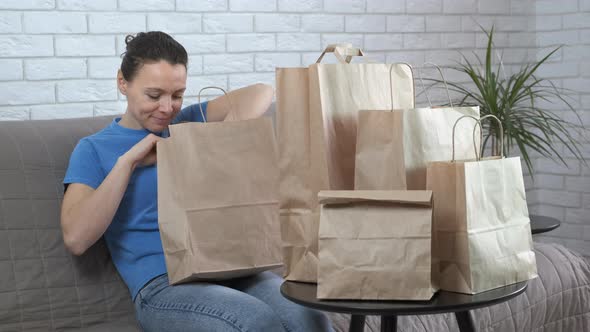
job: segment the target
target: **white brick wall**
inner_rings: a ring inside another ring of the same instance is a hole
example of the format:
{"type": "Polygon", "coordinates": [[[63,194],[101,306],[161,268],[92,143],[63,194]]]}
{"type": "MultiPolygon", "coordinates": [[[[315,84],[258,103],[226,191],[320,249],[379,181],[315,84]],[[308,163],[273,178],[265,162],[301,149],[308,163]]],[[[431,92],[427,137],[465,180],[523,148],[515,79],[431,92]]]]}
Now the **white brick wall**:
{"type": "Polygon", "coordinates": [[[256,15],[255,30],[257,32],[296,32],[300,31],[300,23],[301,19],[300,15],[286,14],[260,14],[256,15]]]}
{"type": "MultiPolygon", "coordinates": [[[[556,46],[565,45],[548,64],[539,70],[539,77],[550,78],[560,86],[574,90],[571,94],[572,100],[585,126],[589,126],[590,112],[590,92],[588,74],[590,68],[586,65],[590,59],[590,38],[587,37],[590,25],[590,7],[587,0],[566,0],[557,2],[544,0],[535,2],[536,13],[531,32],[535,34],[536,45],[541,51],[535,52],[538,60],[556,46]]],[[[546,159],[538,158],[536,162],[538,179],[533,185],[539,196],[532,209],[541,213],[554,216],[562,220],[562,226],[551,233],[543,234],[542,240],[548,242],[559,242],[590,257],[590,168],[577,161],[569,152],[564,152],[569,168],[546,159]]],[[[585,143],[581,150],[586,159],[590,159],[589,143],[585,143]]],[[[564,112],[558,108],[568,120],[576,122],[576,118],[571,116],[571,112],[564,112]]]]}
{"type": "MultiPolygon", "coordinates": [[[[478,24],[485,27],[496,26],[495,44],[504,50],[504,62],[508,70],[527,60],[545,54],[551,47],[566,44],[538,73],[541,77],[550,78],[558,85],[579,91],[572,98],[586,126],[590,123],[590,0],[256,0],[105,0],[97,1],[75,0],[1,0],[0,5],[0,120],[42,119],[83,116],[95,116],[120,113],[125,109],[124,97],[117,92],[115,81],[126,34],[148,30],[163,30],[173,35],[188,51],[190,58],[187,102],[195,102],[199,87],[214,85],[232,89],[257,82],[274,83],[274,67],[307,65],[315,62],[322,48],[331,43],[350,42],[364,49],[368,58],[376,61],[421,63],[427,60],[449,66],[461,60],[459,50],[469,56],[474,49],[481,53],[487,41],[478,24]]],[[[590,170],[565,151],[569,168],[535,156],[535,181],[527,177],[531,211],[558,217],[565,223],[562,229],[538,238],[543,241],[556,241],[590,254],[590,170]]],[[[458,73],[446,71],[447,79],[464,80],[458,73]]],[[[581,149],[590,160],[590,142],[581,149]]],[[[209,90],[204,98],[219,93],[209,90]]],[[[335,62],[334,58],[328,56],[326,62],[335,62]]],[[[562,112],[569,119],[573,119],[570,113],[562,112]]]]}
{"type": "Polygon", "coordinates": [[[147,17],[147,30],[161,30],[171,34],[182,33],[197,33],[202,31],[202,19],[201,14],[197,13],[150,13],[147,17]]]}
{"type": "Polygon", "coordinates": [[[277,36],[277,50],[284,51],[305,51],[320,50],[320,34],[304,33],[278,33],[277,36]]]}
{"type": "Polygon", "coordinates": [[[302,17],[302,31],[307,32],[344,32],[344,16],[338,15],[313,15],[307,15],[302,17]]]}
{"type": "MultiPolygon", "coordinates": [[[[347,42],[356,45],[364,45],[364,34],[339,33],[335,34],[325,33],[321,35],[321,46],[320,50],[330,44],[337,43],[347,42]]],[[[315,54],[317,59],[318,52],[317,51],[313,53],[315,54]]]]}
{"type": "MultiPolygon", "coordinates": [[[[467,14],[477,12],[478,5],[478,1],[474,0],[443,0],[443,12],[446,13],[456,14],[457,13],[467,14]]],[[[481,1],[484,2],[486,1],[481,1]]]]}
{"type": "Polygon", "coordinates": [[[0,2],[0,9],[17,9],[28,10],[33,9],[37,10],[42,9],[52,9],[56,6],[54,0],[4,0],[0,2]]]}
{"type": "Polygon", "coordinates": [[[30,118],[30,107],[8,106],[10,107],[0,107],[0,112],[2,115],[2,120],[12,121],[17,120],[29,120],[30,118]]]}
{"type": "Polygon", "coordinates": [[[55,103],[56,100],[55,95],[55,84],[50,82],[36,82],[21,81],[17,82],[0,82],[0,89],[2,96],[2,101],[3,105],[51,104],[55,103]]]}
{"type": "Polygon", "coordinates": [[[70,33],[86,33],[87,29],[86,18],[85,14],[78,12],[25,12],[23,18],[24,33],[31,34],[46,34],[51,33],[55,34],[70,33]]]}
{"type": "Polygon", "coordinates": [[[57,10],[65,10],[96,11],[113,11],[117,9],[117,0],[102,0],[98,1],[78,0],[57,0],[57,10]]]}
{"type": "Polygon", "coordinates": [[[192,0],[176,0],[176,10],[180,12],[192,11],[193,12],[223,11],[227,10],[227,0],[202,0],[198,1],[192,0]]]}
{"type": "MultiPolygon", "coordinates": [[[[413,14],[441,13],[443,5],[442,1],[438,0],[406,0],[406,13],[413,14]]],[[[484,1],[486,0],[481,0],[484,1]]]]}
{"type": "Polygon", "coordinates": [[[179,42],[185,47],[188,53],[221,53],[225,51],[226,47],[226,40],[225,35],[221,34],[185,34],[181,35],[178,35],[176,39],[179,42]]]}
{"type": "Polygon", "coordinates": [[[0,35],[0,57],[9,57],[16,58],[40,56],[50,56],[54,55],[54,50],[53,39],[51,36],[39,35],[0,35]]]}
{"type": "Polygon", "coordinates": [[[49,58],[45,59],[25,59],[25,78],[28,80],[41,80],[64,79],[73,79],[86,77],[86,63],[85,59],[79,58],[49,58]]]}
{"type": "Polygon", "coordinates": [[[272,72],[277,67],[297,67],[301,66],[301,55],[298,53],[264,53],[256,55],[255,67],[255,71],[260,72],[272,72]]]}
{"type": "Polygon", "coordinates": [[[115,79],[116,77],[117,71],[121,63],[121,57],[95,57],[93,58],[89,58],[87,63],[88,73],[88,78],[94,78],[115,79]]]}
{"type": "Polygon", "coordinates": [[[95,56],[112,56],[116,55],[115,40],[114,36],[102,35],[74,35],[70,36],[54,36],[55,44],[55,55],[60,56],[86,56],[90,57],[95,56]]]}
{"type": "Polygon", "coordinates": [[[118,1],[119,5],[119,10],[126,11],[170,11],[174,10],[175,6],[175,0],[125,0],[123,1],[118,1]]]}
{"type": "Polygon", "coordinates": [[[20,33],[22,30],[21,17],[21,13],[17,12],[11,12],[5,11],[7,12],[0,12],[0,33],[20,33]]]}
{"type": "Polygon", "coordinates": [[[0,62],[0,73],[2,73],[0,80],[4,81],[23,80],[23,69],[22,60],[18,59],[2,59],[0,62]]]}
{"type": "Polygon", "coordinates": [[[93,105],[88,103],[84,104],[78,103],[73,103],[71,104],[47,105],[40,105],[31,107],[31,119],[38,120],[64,118],[91,117],[93,116],[93,105]]]}
{"type": "MultiPolygon", "coordinates": [[[[285,12],[314,12],[322,10],[322,0],[278,0],[278,10],[285,12]]],[[[341,12],[340,10],[336,12],[341,12]]]]}
{"type": "Polygon", "coordinates": [[[387,17],[387,32],[421,32],[425,31],[425,17],[423,16],[394,15],[387,17]]]}
{"type": "Polygon", "coordinates": [[[89,21],[88,25],[90,33],[102,34],[107,33],[133,33],[137,31],[144,31],[146,28],[146,14],[114,13],[97,13],[88,15],[89,21]]]}
{"type": "Polygon", "coordinates": [[[562,0],[558,2],[550,0],[536,0],[535,3],[535,11],[536,15],[553,14],[560,13],[572,13],[578,11],[578,0],[562,0]]]}
{"type": "Polygon", "coordinates": [[[275,11],[277,6],[276,4],[277,0],[261,0],[257,1],[243,0],[229,0],[230,11],[245,12],[255,11],[256,12],[266,12],[270,11],[271,12],[275,11]]]}
{"type": "Polygon", "coordinates": [[[386,32],[386,15],[347,15],[345,18],[345,31],[354,33],[363,32],[386,32]]]}
{"type": "Polygon", "coordinates": [[[431,32],[452,32],[461,31],[461,16],[452,15],[448,16],[437,15],[435,16],[426,16],[426,31],[431,32]]]}
{"type": "Polygon", "coordinates": [[[421,49],[441,49],[441,33],[420,33],[418,34],[404,34],[404,49],[410,50],[421,49]]]}
{"type": "Polygon", "coordinates": [[[205,14],[203,18],[203,31],[207,33],[219,33],[242,32],[253,32],[253,15],[247,14],[205,14]]]}
{"type": "Polygon", "coordinates": [[[366,11],[369,13],[404,13],[406,7],[405,0],[366,0],[366,11]]]}
{"type": "Polygon", "coordinates": [[[511,5],[511,0],[495,0],[493,1],[479,1],[478,7],[479,9],[479,13],[486,14],[510,14],[511,5]]]}
{"type": "Polygon", "coordinates": [[[57,98],[59,102],[65,103],[83,101],[92,101],[115,100],[117,99],[116,81],[112,80],[70,80],[66,81],[61,81],[57,82],[57,98]]]}
{"type": "Polygon", "coordinates": [[[324,10],[330,12],[335,12],[356,13],[363,13],[365,10],[365,0],[324,0],[324,10]]]}
{"type": "Polygon", "coordinates": [[[364,49],[368,51],[385,51],[395,49],[399,49],[403,48],[403,40],[401,34],[395,34],[391,33],[389,34],[369,34],[365,35],[364,45],[364,49]]]}
{"type": "Polygon", "coordinates": [[[204,74],[234,73],[247,72],[252,72],[254,69],[254,54],[225,54],[223,55],[203,55],[203,62],[204,74]]]}
{"type": "Polygon", "coordinates": [[[116,102],[100,102],[94,103],[94,116],[112,115],[121,114],[125,111],[126,107],[126,102],[122,101],[116,102]]]}

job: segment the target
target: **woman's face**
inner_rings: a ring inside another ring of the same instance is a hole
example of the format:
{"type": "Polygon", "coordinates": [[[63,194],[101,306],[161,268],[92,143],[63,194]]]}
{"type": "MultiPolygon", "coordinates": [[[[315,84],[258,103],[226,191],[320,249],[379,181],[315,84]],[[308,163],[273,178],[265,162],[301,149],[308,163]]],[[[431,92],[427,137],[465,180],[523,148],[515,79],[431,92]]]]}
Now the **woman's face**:
{"type": "Polygon", "coordinates": [[[153,132],[160,132],[165,129],[178,113],[182,106],[183,95],[186,88],[187,73],[184,65],[180,64],[172,65],[163,60],[158,62],[146,63],[140,67],[131,81],[125,81],[120,70],[117,79],[119,91],[127,97],[127,110],[120,122],[123,126],[135,129],[143,128],[153,132]]]}

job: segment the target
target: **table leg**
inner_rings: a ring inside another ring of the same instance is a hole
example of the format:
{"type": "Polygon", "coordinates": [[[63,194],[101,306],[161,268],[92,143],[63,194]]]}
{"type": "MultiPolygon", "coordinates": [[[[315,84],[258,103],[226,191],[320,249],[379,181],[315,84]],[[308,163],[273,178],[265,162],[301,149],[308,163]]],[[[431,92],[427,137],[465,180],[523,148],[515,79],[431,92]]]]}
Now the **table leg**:
{"type": "Polygon", "coordinates": [[[349,328],[349,332],[363,332],[364,330],[365,320],[365,316],[363,315],[351,315],[350,325],[349,328]]]}
{"type": "Polygon", "coordinates": [[[455,314],[459,328],[460,332],[475,332],[474,323],[470,315],[469,311],[458,311],[460,312],[455,312],[455,314]]]}
{"type": "Polygon", "coordinates": [[[388,316],[382,315],[381,318],[381,327],[380,331],[383,332],[396,332],[397,330],[397,316],[393,315],[394,316],[388,316]]]}

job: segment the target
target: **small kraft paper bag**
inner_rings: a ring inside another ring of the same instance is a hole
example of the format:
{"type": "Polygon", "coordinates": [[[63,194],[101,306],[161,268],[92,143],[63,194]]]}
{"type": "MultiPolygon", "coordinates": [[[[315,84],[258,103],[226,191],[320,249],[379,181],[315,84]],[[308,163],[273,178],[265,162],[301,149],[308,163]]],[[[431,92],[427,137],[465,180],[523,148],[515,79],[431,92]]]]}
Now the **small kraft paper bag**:
{"type": "Polygon", "coordinates": [[[277,135],[279,147],[280,189],[280,213],[285,267],[284,276],[288,281],[317,282],[317,265],[319,214],[317,195],[320,190],[337,189],[354,189],[354,170],[357,114],[359,109],[385,109],[414,107],[414,90],[411,70],[404,64],[350,63],[352,56],[363,56],[362,51],[348,44],[328,45],[316,62],[308,68],[276,68],[277,120],[277,135]],[[326,53],[333,53],[340,62],[333,64],[320,63],[326,53]],[[396,85],[405,88],[396,90],[392,107],[389,86],[390,76],[396,85]]]}
{"type": "Polygon", "coordinates": [[[170,137],[157,143],[158,203],[158,221],[170,283],[175,284],[195,280],[225,279],[249,275],[282,266],[279,217],[278,184],[279,178],[277,148],[271,119],[266,117],[242,121],[206,123],[182,123],[169,126],[170,137]]]}
{"type": "MultiPolygon", "coordinates": [[[[427,172],[427,187],[433,191],[434,203],[433,232],[433,250],[435,263],[439,263],[439,282],[440,289],[462,293],[473,294],[534,278],[537,272],[521,165],[519,157],[507,158],[503,156],[503,138],[500,142],[501,149],[500,156],[480,159],[476,144],[474,144],[476,159],[470,160],[455,160],[454,152],[451,161],[430,163],[427,172]]],[[[498,121],[499,130],[503,133],[502,124],[495,116],[487,115],[482,120],[489,117],[498,121]]],[[[466,118],[473,118],[481,129],[480,121],[473,117],[465,116],[456,121],[466,118]]]]}
{"type": "MultiPolygon", "coordinates": [[[[355,181],[355,189],[368,190],[397,190],[401,189],[422,190],[426,189],[426,170],[428,162],[447,160],[451,145],[451,131],[458,118],[464,115],[470,115],[479,117],[479,107],[457,107],[453,105],[448,89],[446,89],[450,107],[433,107],[423,83],[422,84],[430,107],[382,110],[364,110],[359,112],[356,148],[355,181]]],[[[456,130],[457,142],[455,149],[458,157],[464,159],[471,156],[472,127],[467,124],[460,123],[456,130]]],[[[424,65],[433,65],[438,69],[446,88],[446,83],[441,69],[434,64],[426,63],[424,65]]],[[[389,83],[393,90],[397,88],[395,83],[389,83]]]]}
{"type": "Polygon", "coordinates": [[[320,191],[319,196],[321,210],[319,240],[319,265],[317,297],[321,299],[390,300],[429,300],[437,290],[432,282],[431,237],[432,209],[432,191],[360,191],[320,191]]]}

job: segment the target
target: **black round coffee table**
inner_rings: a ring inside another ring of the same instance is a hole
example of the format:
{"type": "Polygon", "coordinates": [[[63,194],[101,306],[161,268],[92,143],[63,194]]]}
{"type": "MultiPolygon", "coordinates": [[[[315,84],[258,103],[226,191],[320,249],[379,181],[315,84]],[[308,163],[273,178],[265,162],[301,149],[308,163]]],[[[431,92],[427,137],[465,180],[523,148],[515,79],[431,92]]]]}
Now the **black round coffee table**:
{"type": "Polygon", "coordinates": [[[530,219],[531,233],[533,234],[537,234],[541,233],[548,232],[557,228],[560,226],[560,221],[557,219],[552,217],[536,215],[529,215],[530,219]]]}
{"type": "Polygon", "coordinates": [[[381,332],[397,331],[397,315],[419,315],[454,312],[461,332],[474,332],[475,330],[473,322],[468,311],[506,301],[524,292],[527,286],[527,282],[522,282],[473,295],[442,291],[437,292],[430,301],[387,301],[317,300],[317,285],[314,284],[285,281],[281,286],[281,294],[288,299],[304,306],[324,311],[351,314],[349,332],[362,332],[365,324],[365,316],[370,315],[381,315],[381,332]]]}

